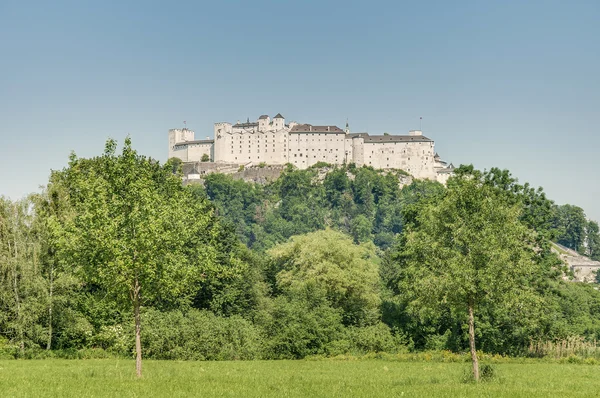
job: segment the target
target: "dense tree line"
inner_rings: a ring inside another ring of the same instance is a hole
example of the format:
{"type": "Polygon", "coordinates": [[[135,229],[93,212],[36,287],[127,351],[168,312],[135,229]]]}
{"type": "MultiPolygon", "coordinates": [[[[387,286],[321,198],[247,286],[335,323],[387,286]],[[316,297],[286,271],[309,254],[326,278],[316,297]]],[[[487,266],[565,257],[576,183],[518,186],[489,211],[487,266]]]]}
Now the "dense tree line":
{"type": "Polygon", "coordinates": [[[598,223],[587,220],[582,209],[572,205],[557,206],[539,189],[520,183],[506,170],[477,171],[470,166],[460,167],[445,187],[435,182],[417,180],[401,187],[402,171],[383,172],[367,167],[317,167],[301,171],[289,166],[277,180],[264,184],[249,183],[220,174],[209,174],[202,185],[182,186],[176,160],[162,165],[135,152],[128,140],[118,155],[115,142],[109,140],[103,155],[88,160],[72,156],[66,169],[53,172],[44,191],[19,201],[0,200],[0,356],[38,355],[43,349],[57,354],[93,348],[117,355],[136,355],[141,374],[141,355],[164,359],[223,359],[284,358],[412,349],[447,349],[462,352],[474,347],[492,353],[522,355],[530,341],[577,336],[593,339],[600,338],[600,294],[591,286],[562,280],[567,271],[551,248],[551,240],[597,259],[600,255],[598,223]]]}

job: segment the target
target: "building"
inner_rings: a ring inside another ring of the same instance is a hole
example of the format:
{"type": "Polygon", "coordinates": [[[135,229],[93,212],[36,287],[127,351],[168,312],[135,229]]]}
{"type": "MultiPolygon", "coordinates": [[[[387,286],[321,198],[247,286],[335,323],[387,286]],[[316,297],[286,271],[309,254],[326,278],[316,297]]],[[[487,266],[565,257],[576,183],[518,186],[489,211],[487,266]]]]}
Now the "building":
{"type": "Polygon", "coordinates": [[[322,125],[300,124],[293,122],[286,124],[285,119],[280,113],[272,119],[267,115],[260,116],[256,122],[237,122],[233,124],[224,122],[214,123],[214,139],[195,140],[193,131],[185,129],[173,129],[169,131],[169,157],[177,157],[186,162],[199,162],[206,153],[210,162],[229,164],[236,164],[248,166],[263,163],[273,165],[281,165],[289,163],[301,169],[307,168],[319,162],[334,164],[354,163],[359,167],[365,165],[380,169],[402,169],[417,178],[437,180],[444,183],[452,173],[453,165],[447,166],[435,152],[433,140],[423,135],[421,131],[413,130],[407,135],[370,135],[366,133],[351,133],[347,123],[345,130],[333,125],[322,125]]]}

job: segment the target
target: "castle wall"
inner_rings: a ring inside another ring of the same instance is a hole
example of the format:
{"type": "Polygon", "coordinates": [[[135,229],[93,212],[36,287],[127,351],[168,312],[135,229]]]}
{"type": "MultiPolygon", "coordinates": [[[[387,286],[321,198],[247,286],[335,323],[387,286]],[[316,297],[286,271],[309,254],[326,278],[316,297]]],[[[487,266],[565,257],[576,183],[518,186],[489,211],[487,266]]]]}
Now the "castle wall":
{"type": "Polygon", "coordinates": [[[424,178],[435,179],[436,175],[434,168],[434,146],[433,141],[404,142],[400,141],[380,142],[367,142],[364,143],[364,164],[379,169],[387,169],[391,168],[404,170],[411,174],[417,178],[424,178]]]}
{"type": "Polygon", "coordinates": [[[170,129],[168,134],[169,142],[169,154],[168,158],[177,157],[182,154],[182,148],[175,149],[176,144],[194,140],[194,132],[185,128],[183,129],[170,129]]]}
{"type": "Polygon", "coordinates": [[[364,138],[360,136],[356,136],[351,139],[351,145],[353,149],[352,152],[352,161],[357,167],[361,167],[365,164],[364,161],[364,138]]]}
{"type": "Polygon", "coordinates": [[[220,147],[220,151],[216,160],[226,162],[245,164],[250,162],[258,164],[263,162],[271,164],[283,164],[287,162],[288,131],[284,129],[279,131],[255,132],[236,132],[223,134],[219,140],[220,147]]]}
{"type": "Polygon", "coordinates": [[[169,157],[177,157],[186,162],[199,162],[204,154],[208,154],[211,161],[221,164],[255,164],[282,165],[289,163],[303,170],[319,162],[334,164],[354,163],[359,167],[365,165],[378,169],[402,169],[416,177],[437,180],[444,184],[452,173],[451,169],[442,171],[435,159],[434,142],[428,138],[423,136],[421,131],[412,131],[407,135],[394,135],[372,136],[365,133],[349,133],[349,129],[344,131],[335,126],[314,126],[307,124],[298,124],[293,122],[286,126],[284,118],[279,115],[271,122],[268,116],[264,115],[255,122],[238,123],[234,125],[224,122],[214,124],[214,140],[194,141],[194,132],[186,129],[169,129],[169,157]]]}
{"type": "Polygon", "coordinates": [[[307,168],[319,162],[324,162],[334,164],[343,164],[345,157],[346,145],[345,132],[339,132],[331,133],[327,132],[311,132],[307,133],[290,133],[289,146],[290,152],[289,159],[290,163],[299,168],[307,168]]]}
{"type": "Polygon", "coordinates": [[[187,145],[176,145],[171,148],[170,146],[169,154],[169,158],[171,158],[175,157],[180,159],[184,162],[190,161],[188,159],[188,152],[187,145]]]}
{"type": "Polygon", "coordinates": [[[215,145],[211,142],[204,143],[192,143],[188,144],[187,149],[188,150],[187,155],[188,161],[201,161],[203,155],[205,154],[209,156],[211,162],[214,158],[213,149],[215,145]]]}

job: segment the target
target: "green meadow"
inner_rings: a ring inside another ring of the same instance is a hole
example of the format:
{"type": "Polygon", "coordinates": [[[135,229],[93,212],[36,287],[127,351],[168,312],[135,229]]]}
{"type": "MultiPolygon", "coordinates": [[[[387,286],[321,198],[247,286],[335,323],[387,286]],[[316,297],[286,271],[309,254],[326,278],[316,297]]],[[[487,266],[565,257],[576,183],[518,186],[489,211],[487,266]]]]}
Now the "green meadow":
{"type": "Polygon", "coordinates": [[[463,381],[469,363],[409,362],[378,360],[260,361],[184,361],[144,361],[144,378],[136,379],[133,360],[53,360],[0,360],[0,396],[5,397],[256,397],[596,397],[600,394],[600,369],[594,365],[540,362],[495,364],[496,378],[477,384],[463,381]]]}

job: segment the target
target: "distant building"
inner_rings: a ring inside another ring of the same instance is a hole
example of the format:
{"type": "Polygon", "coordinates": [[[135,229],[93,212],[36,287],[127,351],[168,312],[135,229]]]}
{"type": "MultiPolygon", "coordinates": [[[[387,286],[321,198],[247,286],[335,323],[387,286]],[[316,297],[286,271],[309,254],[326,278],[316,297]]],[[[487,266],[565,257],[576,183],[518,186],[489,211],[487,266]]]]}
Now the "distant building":
{"type": "Polygon", "coordinates": [[[214,123],[214,139],[195,140],[193,131],[185,129],[169,129],[169,157],[177,157],[186,162],[199,162],[206,153],[211,162],[244,165],[265,163],[275,165],[291,164],[301,169],[307,168],[319,162],[334,164],[354,163],[359,167],[365,165],[380,169],[402,169],[417,178],[436,180],[444,183],[452,173],[453,165],[447,166],[435,152],[433,140],[424,136],[421,131],[413,130],[407,135],[370,135],[366,133],[351,133],[347,123],[345,131],[334,125],[315,126],[310,124],[285,123],[285,118],[279,113],[272,119],[267,115],[260,116],[256,122],[237,122],[233,124],[226,122],[214,123]]]}

